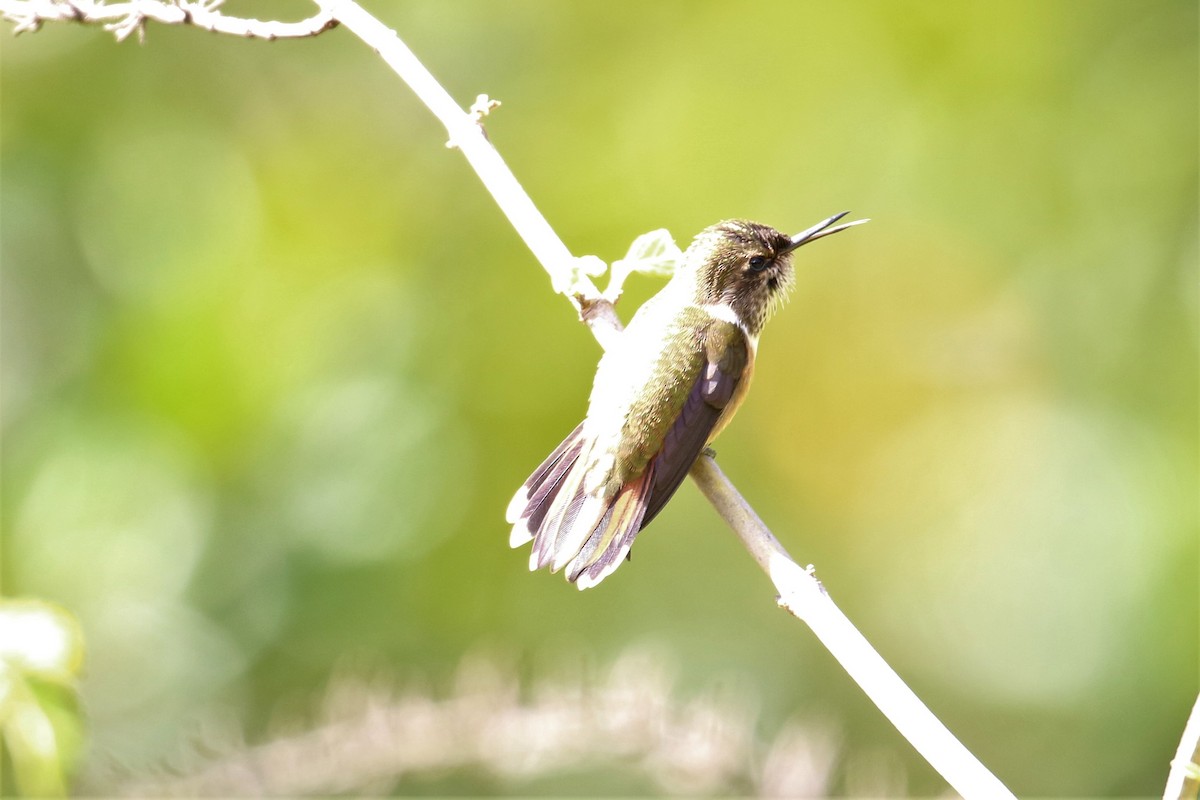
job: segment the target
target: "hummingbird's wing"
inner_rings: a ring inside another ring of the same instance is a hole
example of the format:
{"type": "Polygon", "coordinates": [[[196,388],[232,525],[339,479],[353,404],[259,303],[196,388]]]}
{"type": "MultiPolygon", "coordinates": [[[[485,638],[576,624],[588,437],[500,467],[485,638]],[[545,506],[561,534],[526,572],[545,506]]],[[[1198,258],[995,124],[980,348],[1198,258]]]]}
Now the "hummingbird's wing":
{"type": "Polygon", "coordinates": [[[510,547],[516,548],[532,540],[541,526],[550,507],[550,502],[560,486],[563,478],[577,460],[584,444],[580,435],[583,425],[582,421],[527,479],[512,500],[506,515],[508,521],[515,524],[510,534],[510,547]]]}
{"type": "Polygon", "coordinates": [[[699,332],[700,344],[695,358],[677,366],[674,378],[691,387],[686,394],[641,416],[672,420],[660,448],[651,456],[645,468],[612,488],[592,486],[597,468],[605,478],[609,474],[597,465],[603,455],[580,423],[526,481],[510,503],[506,517],[513,525],[509,545],[516,547],[533,540],[530,569],[550,567],[553,572],[566,566],[567,578],[583,589],[598,584],[626,558],[637,534],[672,496],[724,417],[733,410],[748,371],[751,349],[742,329],[727,322],[711,318],[699,332]]]}
{"type": "Polygon", "coordinates": [[[723,416],[731,415],[745,387],[742,382],[748,378],[750,363],[750,349],[745,333],[735,325],[715,319],[703,330],[705,360],[685,403],[668,432],[661,449],[652,462],[655,476],[641,525],[645,527],[658,513],[679,487],[697,458],[713,437],[723,416]]]}
{"type": "Polygon", "coordinates": [[[726,321],[711,319],[699,332],[701,346],[694,361],[683,368],[679,377],[692,385],[681,404],[661,409],[672,420],[661,445],[642,474],[624,485],[605,515],[568,566],[567,577],[583,588],[593,586],[613,571],[629,554],[634,538],[662,508],[679,487],[698,456],[730,413],[735,410],[750,371],[751,348],[743,329],[726,321]]]}

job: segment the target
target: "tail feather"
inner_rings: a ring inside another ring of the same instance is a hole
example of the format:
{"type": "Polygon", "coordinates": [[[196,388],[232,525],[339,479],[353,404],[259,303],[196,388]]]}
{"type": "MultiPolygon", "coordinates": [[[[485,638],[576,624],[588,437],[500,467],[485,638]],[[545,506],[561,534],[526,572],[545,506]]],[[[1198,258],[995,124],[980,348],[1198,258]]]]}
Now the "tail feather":
{"type": "Polygon", "coordinates": [[[563,465],[568,468],[573,459],[568,453],[573,451],[577,457],[579,448],[584,444],[580,435],[583,425],[582,421],[559,445],[533,473],[522,488],[527,489],[530,494],[552,478],[551,471],[554,470],[561,475],[563,465]],[[556,471],[555,467],[560,467],[556,471]]]}
{"type": "MultiPolygon", "coordinates": [[[[601,540],[601,536],[589,535],[571,561],[566,576],[568,580],[574,582],[582,573],[588,564],[592,561],[601,540]]],[[[618,503],[614,501],[607,509],[604,515],[593,531],[589,531],[589,534],[606,530],[613,524],[613,519],[618,503]]]]}
{"type": "Polygon", "coordinates": [[[614,570],[628,554],[634,538],[641,528],[654,482],[653,467],[614,492],[606,483],[588,479],[597,468],[592,457],[592,442],[582,437],[582,425],[574,430],[538,468],[518,491],[509,505],[506,517],[513,525],[509,544],[516,548],[532,540],[530,570],[549,567],[552,573],[567,567],[566,577],[582,589],[595,585],[614,570]]]}
{"type": "Polygon", "coordinates": [[[532,511],[526,522],[526,541],[532,540],[536,532],[543,524],[545,518],[550,511],[556,495],[561,488],[562,482],[578,458],[581,452],[582,443],[568,451],[566,456],[548,477],[545,482],[534,491],[526,504],[532,511]]]}
{"type": "Polygon", "coordinates": [[[641,529],[653,480],[652,466],[642,476],[623,487],[570,565],[568,579],[575,582],[580,589],[586,589],[596,585],[615,570],[629,554],[634,539],[641,529]]]}
{"type": "Polygon", "coordinates": [[[513,524],[509,545],[515,548],[533,540],[535,533],[540,526],[550,506],[546,499],[552,500],[560,481],[578,458],[583,442],[579,436],[582,426],[581,422],[545,460],[516,492],[506,509],[506,521],[513,524]]]}
{"type": "Polygon", "coordinates": [[[597,496],[582,494],[582,502],[573,502],[577,507],[576,513],[572,516],[565,518],[555,531],[547,530],[549,565],[552,572],[556,572],[571,563],[581,548],[588,540],[612,507],[611,499],[604,495],[597,496]]]}
{"type": "MultiPolygon", "coordinates": [[[[574,458],[561,480],[546,493],[536,507],[531,504],[531,518],[536,515],[543,517],[537,527],[529,526],[534,532],[534,542],[530,558],[530,569],[541,569],[550,564],[555,555],[559,537],[576,523],[588,500],[585,490],[586,462],[590,453],[589,443],[581,442],[578,456],[574,458]]],[[[593,508],[591,513],[599,514],[593,508]]]]}

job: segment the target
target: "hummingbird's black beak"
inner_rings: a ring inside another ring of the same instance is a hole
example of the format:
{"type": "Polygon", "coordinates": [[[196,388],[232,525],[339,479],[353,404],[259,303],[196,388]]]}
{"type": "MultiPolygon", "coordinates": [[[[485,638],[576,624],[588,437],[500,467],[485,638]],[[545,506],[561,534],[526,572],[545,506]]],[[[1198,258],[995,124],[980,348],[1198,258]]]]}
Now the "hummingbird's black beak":
{"type": "Polygon", "coordinates": [[[791,243],[783,252],[790,252],[803,245],[815,240],[867,222],[870,219],[864,219],[842,224],[831,228],[829,226],[846,216],[850,212],[844,211],[829,218],[791,237],[791,243]]]}

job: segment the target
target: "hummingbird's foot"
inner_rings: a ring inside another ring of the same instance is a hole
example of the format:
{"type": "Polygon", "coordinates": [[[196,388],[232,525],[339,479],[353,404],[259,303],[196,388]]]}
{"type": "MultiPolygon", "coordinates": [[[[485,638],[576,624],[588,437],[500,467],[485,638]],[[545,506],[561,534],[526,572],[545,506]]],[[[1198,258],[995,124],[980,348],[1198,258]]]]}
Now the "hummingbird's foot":
{"type": "Polygon", "coordinates": [[[701,454],[715,460],[718,453],[711,447],[705,447],[701,454]]]}

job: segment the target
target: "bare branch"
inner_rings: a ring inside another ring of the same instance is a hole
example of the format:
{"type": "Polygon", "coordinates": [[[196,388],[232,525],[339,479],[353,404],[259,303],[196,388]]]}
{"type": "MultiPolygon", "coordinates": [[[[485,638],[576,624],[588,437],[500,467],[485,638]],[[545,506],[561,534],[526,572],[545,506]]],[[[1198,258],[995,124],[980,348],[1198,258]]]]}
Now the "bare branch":
{"type": "Polygon", "coordinates": [[[921,755],[964,797],[1009,798],[1013,796],[945,727],[904,683],[834,603],[811,571],[800,568],[749,505],[741,496],[709,455],[701,455],[690,473],[702,491],[738,536],[759,565],[769,576],[779,592],[778,604],[808,625],[839,663],[921,755]]]}
{"type": "Polygon", "coordinates": [[[566,296],[605,350],[614,340],[622,326],[611,303],[600,292],[589,277],[588,259],[576,259],[545,219],[486,136],[477,113],[464,111],[396,34],[351,0],[316,0],[323,10],[372,47],[412,90],[446,128],[450,144],[460,149],[517,232],[549,275],[555,291],[566,296]]]}
{"type": "Polygon", "coordinates": [[[1191,712],[1175,756],[1171,763],[1171,767],[1164,793],[1164,800],[1189,799],[1194,800],[1200,792],[1200,698],[1198,698],[1191,712]]]}
{"type": "Polygon", "coordinates": [[[311,37],[335,27],[338,22],[328,13],[323,11],[309,18],[295,22],[264,21],[223,15],[218,10],[222,0],[177,0],[170,2],[155,0],[134,0],[110,4],[98,3],[93,0],[0,0],[0,16],[14,23],[14,34],[39,30],[45,22],[75,22],[83,24],[100,24],[121,42],[137,31],[140,40],[143,36],[147,20],[168,25],[188,25],[213,32],[241,37],[269,40],[311,37]]]}

